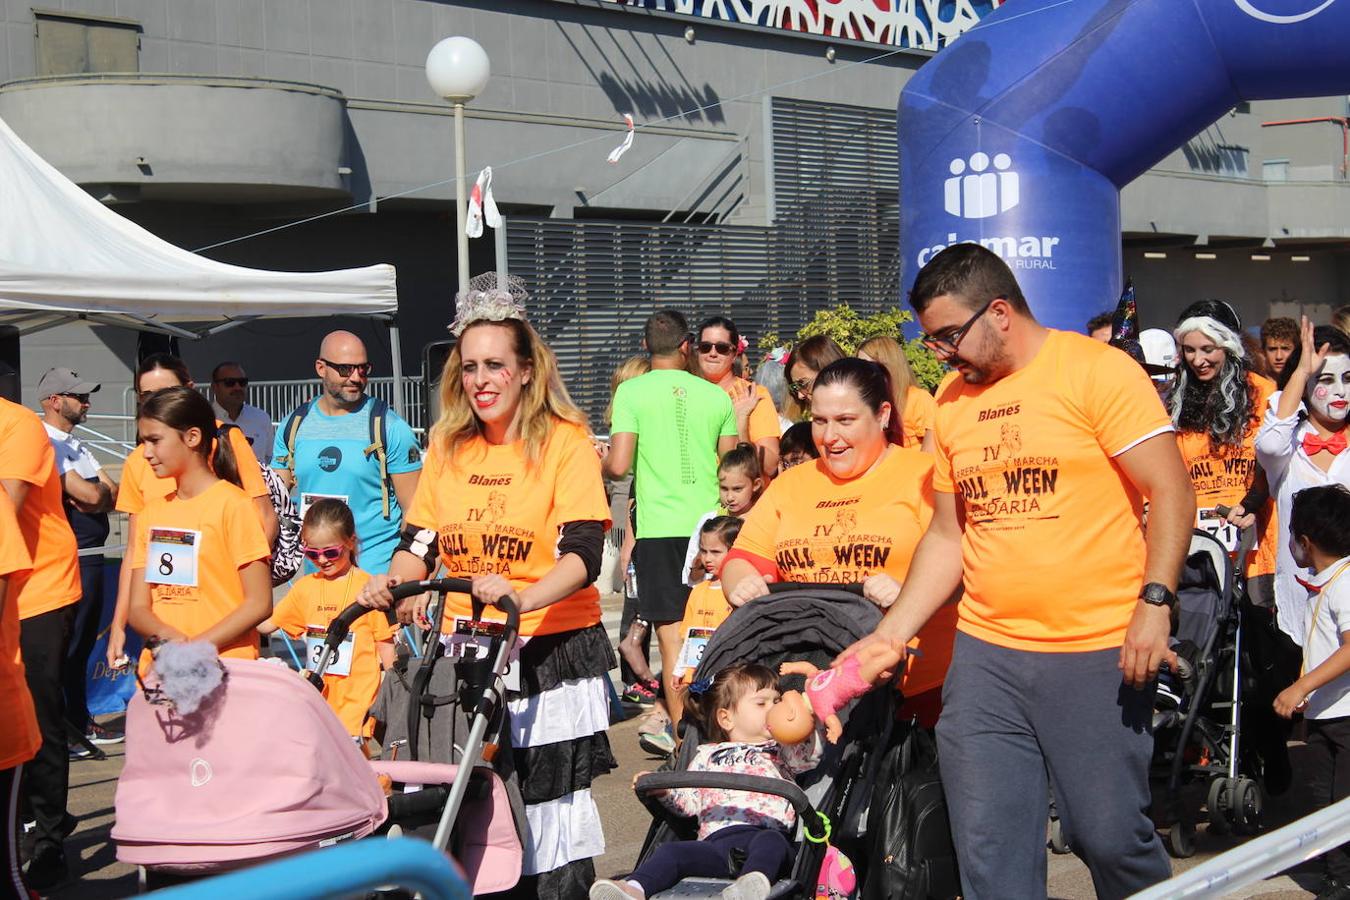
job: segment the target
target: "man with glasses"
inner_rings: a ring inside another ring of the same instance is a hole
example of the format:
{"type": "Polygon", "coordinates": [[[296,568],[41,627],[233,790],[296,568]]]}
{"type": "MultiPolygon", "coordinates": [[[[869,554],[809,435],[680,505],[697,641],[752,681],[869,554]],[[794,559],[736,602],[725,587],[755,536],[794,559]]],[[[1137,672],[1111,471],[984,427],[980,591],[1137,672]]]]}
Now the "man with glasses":
{"type": "MultiPolygon", "coordinates": [[[[109,513],[114,508],[119,484],[109,477],[90,449],[73,434],[74,428],[87,420],[91,394],[99,391],[100,384],[84,380],[69,368],[52,368],[39,380],[38,393],[45,430],[55,453],[56,467],[61,483],[65,513],[80,550],[103,548],[110,532],[109,513]]],[[[123,740],[123,734],[94,723],[87,707],[87,663],[98,636],[104,604],[105,558],[99,554],[79,557],[81,597],[76,605],[62,674],[66,720],[92,744],[113,744],[123,740]]],[[[91,755],[85,746],[72,744],[70,754],[78,759],[91,755]]]]}
{"type": "MultiPolygon", "coordinates": [[[[398,542],[404,511],[411,502],[422,466],[421,448],[410,426],[383,401],[366,394],[371,367],[363,341],[348,331],[334,331],[324,338],[314,367],[323,384],[320,396],[301,405],[284,421],[273,442],[271,467],[297,492],[302,517],[314,500],[329,496],[347,503],[355,517],[362,569],[373,574],[385,573],[398,542]]],[[[315,571],[307,561],[307,571],[315,571]]]]}
{"type": "Polygon", "coordinates": [[[1152,705],[1159,665],[1176,661],[1168,646],[1175,587],[1190,540],[1196,500],[1169,421],[1147,375],[1127,354],[1084,335],[1044,328],[1032,315],[1011,270],[998,256],[976,244],[958,244],[939,253],[919,272],[909,298],[926,332],[922,339],[953,371],[937,390],[935,513],[898,598],[871,638],[909,640],[953,594],[959,594],[958,629],[937,730],[942,773],[965,897],[1045,897],[1047,792],[1052,787],[1066,840],[1089,864],[1098,897],[1126,897],[1169,876],[1169,863],[1148,816],[1152,705]],[[1147,535],[1140,525],[1144,502],[1150,503],[1147,535]]]}
{"type": "Polygon", "coordinates": [[[249,380],[240,364],[232,361],[218,363],[212,374],[212,391],[215,414],[223,423],[237,426],[244,435],[261,465],[268,466],[271,462],[275,431],[272,421],[265,411],[246,402],[249,380]]]}

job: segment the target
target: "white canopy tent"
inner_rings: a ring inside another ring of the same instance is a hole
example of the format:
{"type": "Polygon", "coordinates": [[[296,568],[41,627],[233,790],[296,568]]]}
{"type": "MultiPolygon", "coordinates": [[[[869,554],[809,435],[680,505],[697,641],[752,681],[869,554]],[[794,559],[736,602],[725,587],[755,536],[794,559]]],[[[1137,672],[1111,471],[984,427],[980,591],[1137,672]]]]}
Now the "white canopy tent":
{"type": "Polygon", "coordinates": [[[403,384],[399,336],[393,317],[398,309],[394,266],[386,264],[323,272],[280,272],[246,268],[211,260],[170,244],[104,206],[42,159],[0,120],[0,325],[16,326],[22,335],[78,320],[197,339],[261,317],[375,316],[389,319],[396,408],[402,413],[403,384]]]}

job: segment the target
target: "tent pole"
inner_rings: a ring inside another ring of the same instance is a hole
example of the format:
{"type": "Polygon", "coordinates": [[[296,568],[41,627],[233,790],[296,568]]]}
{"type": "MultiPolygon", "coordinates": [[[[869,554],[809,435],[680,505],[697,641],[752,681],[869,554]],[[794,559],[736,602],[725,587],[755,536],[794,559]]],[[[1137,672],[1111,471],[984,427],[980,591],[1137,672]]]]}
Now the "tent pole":
{"type": "Polygon", "coordinates": [[[407,418],[404,406],[404,378],[402,364],[400,334],[396,318],[389,318],[388,327],[391,355],[393,385],[394,389],[393,408],[402,418],[407,418]]]}

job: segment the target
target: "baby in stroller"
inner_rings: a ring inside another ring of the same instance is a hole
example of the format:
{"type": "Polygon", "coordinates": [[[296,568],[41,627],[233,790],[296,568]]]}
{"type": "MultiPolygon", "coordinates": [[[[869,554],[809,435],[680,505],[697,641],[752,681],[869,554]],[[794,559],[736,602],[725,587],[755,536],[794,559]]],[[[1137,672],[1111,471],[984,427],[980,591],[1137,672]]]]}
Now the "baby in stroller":
{"type": "MultiPolygon", "coordinates": [[[[745,854],[739,875],[721,894],[727,900],[763,900],[792,852],[788,831],[795,825],[796,813],[786,800],[766,794],[716,788],[678,788],[659,794],[660,803],[677,813],[699,819],[698,840],[660,844],[624,881],[601,879],[591,887],[590,900],[644,900],[690,876],[730,878],[732,854],[745,854]]],[[[725,667],[713,679],[696,681],[690,687],[686,715],[693,717],[706,741],[699,745],[688,770],[761,776],[787,780],[814,767],[820,759],[822,745],[819,727],[799,745],[780,745],[772,739],[768,723],[770,711],[778,701],[777,676],[770,668],[752,662],[725,667]]]]}

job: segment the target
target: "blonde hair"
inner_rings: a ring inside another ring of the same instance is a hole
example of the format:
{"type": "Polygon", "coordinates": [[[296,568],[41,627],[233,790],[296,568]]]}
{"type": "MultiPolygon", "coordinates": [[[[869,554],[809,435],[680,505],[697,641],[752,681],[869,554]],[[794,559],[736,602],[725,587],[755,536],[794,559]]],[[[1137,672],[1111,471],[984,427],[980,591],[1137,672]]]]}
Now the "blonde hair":
{"type": "Polygon", "coordinates": [[[1331,316],[1331,324],[1348,335],[1350,335],[1350,305],[1338,307],[1331,316]]]}
{"type": "Polygon", "coordinates": [[[604,414],[604,420],[607,425],[612,422],[613,404],[614,395],[620,385],[626,381],[652,371],[650,360],[646,355],[636,355],[625,360],[616,367],[612,375],[610,385],[610,399],[604,414]]]}
{"type": "Polygon", "coordinates": [[[892,402],[894,408],[902,413],[907,405],[906,401],[910,388],[916,386],[916,380],[901,344],[894,338],[882,335],[871,338],[861,344],[856,352],[860,355],[866,353],[870,358],[884,367],[890,377],[893,395],[892,402]]]}
{"type": "Polygon", "coordinates": [[[482,427],[463,388],[461,348],[464,334],[475,328],[486,327],[504,328],[511,333],[513,350],[521,362],[522,371],[529,368],[532,378],[522,387],[520,421],[527,462],[531,465],[537,463],[558,420],[588,427],[586,417],[572,401],[562,381],[554,354],[529,323],[515,318],[496,321],[481,320],[467,325],[447,360],[443,370],[440,394],[442,412],[430,433],[430,443],[441,450],[451,462],[460,448],[482,433],[482,427]]]}

